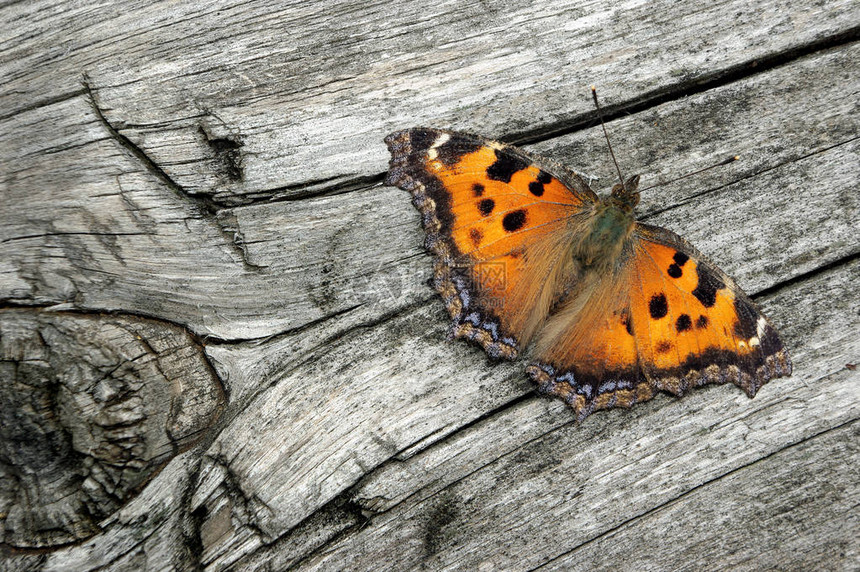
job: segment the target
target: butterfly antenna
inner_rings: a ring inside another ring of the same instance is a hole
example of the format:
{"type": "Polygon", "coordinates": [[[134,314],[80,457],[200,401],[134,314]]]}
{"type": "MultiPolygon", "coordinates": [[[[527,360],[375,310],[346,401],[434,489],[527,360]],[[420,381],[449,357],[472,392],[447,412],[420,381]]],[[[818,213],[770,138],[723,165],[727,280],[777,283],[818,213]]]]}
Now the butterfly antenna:
{"type": "Polygon", "coordinates": [[[609,139],[607,130],[604,123],[602,111],[598,102],[595,86],[591,86],[591,90],[594,102],[607,143],[611,157],[616,168],[621,183],[623,188],[624,182],[624,178],[616,159],[609,139]]]}
{"type": "Polygon", "coordinates": [[[670,184],[688,177],[699,174],[717,167],[729,164],[740,159],[738,155],[731,157],[709,166],[677,177],[669,180],[660,182],[640,190],[640,192],[664,185],[670,184]]]}

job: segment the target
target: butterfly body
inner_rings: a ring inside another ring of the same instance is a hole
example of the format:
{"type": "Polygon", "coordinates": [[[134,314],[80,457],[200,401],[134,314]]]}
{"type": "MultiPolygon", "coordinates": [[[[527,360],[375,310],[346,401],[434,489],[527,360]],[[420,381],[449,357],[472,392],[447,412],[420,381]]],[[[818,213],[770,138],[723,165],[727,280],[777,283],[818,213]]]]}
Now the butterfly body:
{"type": "MultiPolygon", "coordinates": [[[[578,242],[574,242],[575,256],[584,266],[603,266],[614,263],[622,250],[625,242],[630,238],[635,222],[633,215],[633,209],[629,203],[619,201],[616,197],[611,196],[606,199],[602,200],[595,209],[586,232],[582,233],[582,239],[578,242]]],[[[628,185],[632,186],[631,200],[638,200],[638,194],[634,194],[638,178],[629,180],[628,185]]]]}
{"type": "Polygon", "coordinates": [[[791,363],[775,331],[736,284],[688,243],[670,231],[636,222],[633,212],[639,200],[638,175],[614,186],[608,196],[601,200],[579,174],[500,143],[472,135],[417,127],[385,138],[393,157],[386,183],[408,190],[422,216],[428,249],[435,254],[434,285],[443,298],[453,321],[452,335],[476,341],[493,357],[512,359],[528,347],[533,363],[526,369],[541,391],[564,399],[582,419],[592,411],[649,400],[659,389],[680,395],[695,385],[733,381],[751,396],[771,378],[790,374],[791,363]]]}

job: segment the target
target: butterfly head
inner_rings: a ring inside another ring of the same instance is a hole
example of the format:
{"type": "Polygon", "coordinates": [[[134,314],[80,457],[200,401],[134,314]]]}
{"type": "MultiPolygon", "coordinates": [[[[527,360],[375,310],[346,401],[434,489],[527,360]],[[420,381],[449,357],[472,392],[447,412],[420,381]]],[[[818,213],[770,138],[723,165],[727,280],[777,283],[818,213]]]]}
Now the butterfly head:
{"type": "Polygon", "coordinates": [[[634,175],[626,180],[624,183],[617,183],[612,187],[610,201],[611,203],[625,212],[631,213],[639,202],[640,196],[638,189],[640,175],[634,175]]]}

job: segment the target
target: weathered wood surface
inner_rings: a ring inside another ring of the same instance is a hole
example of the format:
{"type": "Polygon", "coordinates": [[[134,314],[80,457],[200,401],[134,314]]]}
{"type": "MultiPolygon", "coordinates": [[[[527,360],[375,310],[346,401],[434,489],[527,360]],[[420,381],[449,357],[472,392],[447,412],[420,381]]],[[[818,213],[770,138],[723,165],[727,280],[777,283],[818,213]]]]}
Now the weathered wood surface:
{"type": "Polygon", "coordinates": [[[263,3],[111,3],[97,7],[51,1],[0,6],[3,36],[0,46],[0,296],[5,307],[53,320],[111,312],[166,322],[178,348],[187,327],[225,387],[226,409],[198,446],[179,454],[85,542],[36,554],[7,551],[1,562],[6,569],[409,569],[850,569],[858,566],[860,373],[845,366],[860,362],[860,199],[857,194],[860,81],[859,8],[855,2],[597,2],[542,5],[302,2],[271,9],[263,3]],[[479,349],[445,339],[446,315],[426,282],[431,267],[407,193],[378,185],[388,160],[381,136],[417,124],[465,129],[518,142],[609,183],[614,178],[588,97],[588,84],[600,86],[617,155],[627,171],[641,171],[645,187],[740,153],[739,163],[645,192],[640,210],[647,222],[668,226],[698,246],[755,297],[779,328],[795,361],[795,376],[768,384],[753,401],[731,387],[708,387],[680,400],[662,396],[633,410],[597,414],[578,426],[562,404],[535,396],[518,363],[491,364],[479,349]]]}
{"type": "Polygon", "coordinates": [[[140,318],[30,312],[22,309],[0,310],[0,347],[2,379],[0,386],[0,412],[3,462],[0,471],[4,544],[20,548],[52,547],[85,539],[99,532],[99,522],[116,511],[170,459],[204,435],[222,407],[224,398],[220,383],[188,334],[174,326],[140,318]]]}

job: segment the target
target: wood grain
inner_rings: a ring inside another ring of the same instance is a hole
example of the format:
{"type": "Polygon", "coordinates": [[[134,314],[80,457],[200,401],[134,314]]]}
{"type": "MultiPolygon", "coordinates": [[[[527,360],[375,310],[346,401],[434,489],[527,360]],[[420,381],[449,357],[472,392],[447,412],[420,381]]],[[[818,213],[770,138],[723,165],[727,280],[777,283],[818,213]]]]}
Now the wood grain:
{"type": "Polygon", "coordinates": [[[816,435],[720,477],[692,490],[676,500],[647,513],[617,529],[590,541],[582,547],[542,566],[542,570],[582,570],[627,568],[689,570],[729,569],[738,570],[784,570],[787,563],[799,569],[845,570],[853,568],[857,561],[857,538],[860,533],[855,501],[860,481],[858,445],[860,428],[855,420],[816,435]],[[690,529],[697,532],[696,550],[682,552],[667,546],[666,537],[684,537],[690,529]],[[757,538],[755,545],[740,542],[736,539],[752,534],[757,538]]]}
{"type": "MultiPolygon", "coordinates": [[[[860,85],[857,4],[848,0],[723,2],[450,3],[260,2],[105,2],[97,6],[54,0],[0,6],[0,310],[33,313],[45,308],[77,315],[144,317],[202,348],[229,402],[197,446],[176,456],[135,495],[122,499],[90,540],[42,553],[0,553],[2,569],[60,570],[125,569],[637,569],[852,569],[858,561],[856,442],[860,374],[845,365],[860,363],[858,146],[860,85]],[[427,282],[431,270],[417,214],[401,190],[379,186],[389,158],[381,137],[396,129],[422,124],[467,130],[517,143],[596,178],[601,188],[615,180],[587,90],[597,84],[617,157],[626,173],[640,172],[645,188],[738,154],[740,162],[645,191],[639,211],[643,219],[680,233],[737,279],[777,324],[795,363],[795,376],[770,383],[751,401],[733,387],[708,387],[679,400],[661,396],[628,412],[610,411],[576,425],[563,404],[536,397],[519,363],[491,363],[477,347],[446,340],[447,315],[427,282]]],[[[111,346],[97,335],[92,348],[111,346]]]]}
{"type": "MultiPolygon", "coordinates": [[[[592,114],[587,85],[600,84],[607,100],[620,106],[693,86],[829,37],[839,37],[857,25],[856,6],[849,0],[830,0],[812,7],[803,1],[639,2],[564,2],[551,5],[510,3],[467,6],[405,2],[393,11],[386,2],[351,3],[347,1],[296,3],[274,8],[264,3],[222,2],[201,10],[196,2],[135,2],[69,10],[57,1],[42,1],[32,24],[50,33],[20,33],[7,48],[5,115],[79,93],[81,72],[87,73],[108,118],[189,193],[213,195],[227,203],[261,196],[294,195],[379,175],[386,163],[382,136],[396,129],[430,121],[497,135],[548,132],[592,114]],[[240,141],[243,177],[231,181],[210,139],[240,141]]],[[[31,9],[17,3],[4,10],[7,26],[17,25],[31,9]]]]}
{"type": "MultiPolygon", "coordinates": [[[[780,322],[792,298],[802,296],[804,303],[798,326],[782,328],[789,347],[793,348],[797,371],[791,379],[774,382],[752,401],[727,387],[710,387],[678,401],[665,396],[630,412],[614,411],[595,423],[574,424],[568,413],[545,404],[520,403],[506,415],[490,418],[455,440],[455,447],[435,446],[407,460],[385,466],[379,477],[372,474],[355,492],[355,501],[373,513],[372,526],[354,527],[305,563],[307,569],[376,569],[379,562],[392,557],[390,570],[426,564],[432,568],[464,568],[529,569],[570,551],[607,532],[694,489],[820,433],[856,420],[860,407],[857,400],[856,373],[845,368],[846,358],[860,351],[856,336],[846,331],[815,349],[794,332],[820,336],[834,325],[856,324],[857,300],[830,314],[823,308],[855,278],[860,267],[855,263],[796,285],[764,300],[764,309],[780,322]],[[814,352],[816,367],[808,371],[814,352]]],[[[679,536],[675,539],[678,555],[702,539],[679,536]]],[[[855,538],[848,529],[841,538],[848,542],[855,538]]],[[[843,473],[847,487],[853,472],[843,473]]]]}

